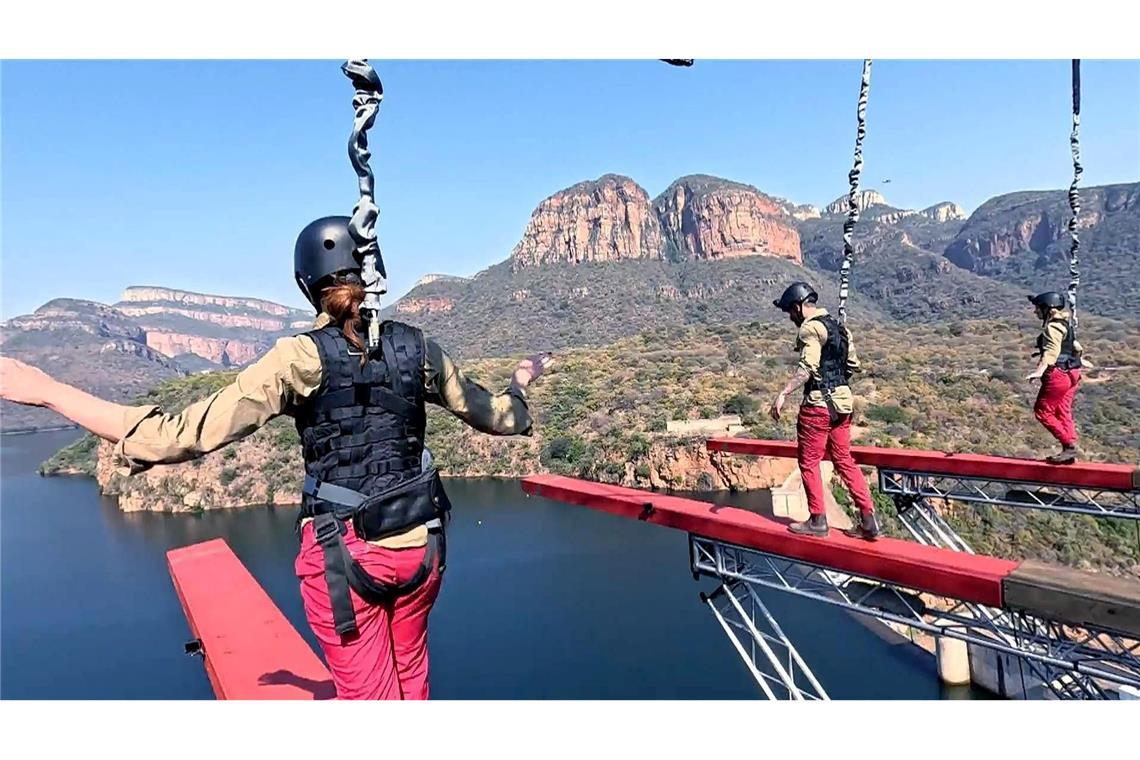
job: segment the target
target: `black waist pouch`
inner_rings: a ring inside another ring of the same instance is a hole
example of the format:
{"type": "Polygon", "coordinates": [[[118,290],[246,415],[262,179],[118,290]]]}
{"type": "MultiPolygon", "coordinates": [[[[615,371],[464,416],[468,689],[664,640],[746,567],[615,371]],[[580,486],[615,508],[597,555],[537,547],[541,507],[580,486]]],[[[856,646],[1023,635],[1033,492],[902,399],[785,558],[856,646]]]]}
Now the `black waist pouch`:
{"type": "Polygon", "coordinates": [[[358,536],[367,541],[373,541],[403,532],[414,527],[437,519],[443,520],[452,507],[445,492],[438,470],[431,468],[415,478],[386,491],[368,498],[360,505],[352,519],[353,526],[358,536]]]}

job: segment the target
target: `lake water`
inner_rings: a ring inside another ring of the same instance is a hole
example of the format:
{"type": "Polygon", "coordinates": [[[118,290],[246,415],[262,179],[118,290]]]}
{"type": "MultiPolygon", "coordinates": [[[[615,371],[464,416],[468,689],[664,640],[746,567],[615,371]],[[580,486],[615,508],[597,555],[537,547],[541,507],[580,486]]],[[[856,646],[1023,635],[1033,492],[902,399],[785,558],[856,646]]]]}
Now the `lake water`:
{"type": "MultiPolygon", "coordinates": [[[[516,481],[448,481],[454,511],[449,538],[448,571],[430,623],[431,691],[437,699],[760,699],[760,690],[697,593],[714,588],[712,580],[694,581],[688,569],[687,540],[683,533],[523,495],[516,481]]],[[[40,462],[77,436],[75,430],[0,438],[0,697],[7,699],[209,699],[213,696],[200,659],[182,654],[190,633],[166,569],[167,549],[222,537],[312,646],[293,573],[296,508],[255,508],[184,515],[121,512],[86,478],[42,478],[34,473],[40,462]]],[[[818,603],[774,592],[764,598],[832,698],[984,699],[976,689],[941,686],[932,659],[876,624],[818,603]]],[[[743,506],[749,497],[736,494],[730,500],[743,506]]]]}

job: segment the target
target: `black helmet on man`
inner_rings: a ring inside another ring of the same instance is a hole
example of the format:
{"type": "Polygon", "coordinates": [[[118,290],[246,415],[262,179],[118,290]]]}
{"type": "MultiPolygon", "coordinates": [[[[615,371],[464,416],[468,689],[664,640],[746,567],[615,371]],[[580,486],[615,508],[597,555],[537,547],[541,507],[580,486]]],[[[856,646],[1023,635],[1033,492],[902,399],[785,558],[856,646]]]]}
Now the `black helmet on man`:
{"type": "MultiPolygon", "coordinates": [[[[296,282],[308,301],[319,309],[320,293],[330,282],[335,275],[348,274],[359,276],[361,272],[361,263],[355,258],[355,243],[349,232],[350,217],[344,216],[328,216],[313,221],[302,230],[297,239],[294,252],[296,282]]],[[[383,273],[383,262],[378,257],[377,268],[383,273]]]]}
{"type": "Polygon", "coordinates": [[[1061,309],[1065,308],[1066,304],[1066,298],[1064,294],[1056,291],[1049,291],[1034,295],[1028,296],[1028,300],[1036,306],[1044,308],[1061,309]]]}
{"type": "Polygon", "coordinates": [[[806,301],[812,303],[816,303],[818,299],[818,293],[806,282],[799,281],[793,283],[787,287],[779,299],[773,302],[776,307],[785,312],[790,312],[793,306],[800,304],[806,301]]]}

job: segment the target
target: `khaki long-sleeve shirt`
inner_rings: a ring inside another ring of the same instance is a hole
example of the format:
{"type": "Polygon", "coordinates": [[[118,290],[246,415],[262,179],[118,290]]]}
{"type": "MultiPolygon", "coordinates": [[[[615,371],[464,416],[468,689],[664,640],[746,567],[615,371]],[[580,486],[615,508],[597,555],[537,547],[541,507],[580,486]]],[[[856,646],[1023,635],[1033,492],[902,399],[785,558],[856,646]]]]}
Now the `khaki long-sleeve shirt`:
{"type": "MultiPolygon", "coordinates": [[[[321,386],[322,369],[316,344],[310,336],[300,335],[280,339],[263,357],[241,371],[230,385],[172,415],[153,405],[130,407],[125,413],[124,427],[127,432],[114,448],[115,464],[121,473],[131,475],[141,472],[153,465],[179,463],[205,455],[250,434],[314,394],[321,386]]],[[[498,435],[530,435],[533,424],[523,390],[514,387],[495,395],[468,378],[434,340],[427,339],[423,378],[427,402],[441,406],[478,431],[498,435]]],[[[422,527],[374,543],[390,548],[421,546],[426,542],[426,529],[422,527]]],[[[319,328],[329,324],[330,318],[322,313],[314,326],[319,328]]]]}
{"type": "MultiPolygon", "coordinates": [[[[813,380],[821,381],[820,364],[823,347],[827,339],[827,328],[817,319],[804,320],[798,331],[795,347],[800,356],[798,366],[810,373],[813,380]]],[[[853,395],[848,385],[842,385],[833,390],[832,399],[838,413],[849,414],[853,412],[853,395]]],[[[852,371],[858,371],[860,366],[852,338],[845,325],[841,327],[847,335],[848,347],[847,367],[852,371]]],[[[813,406],[826,407],[827,403],[821,391],[815,390],[804,395],[803,404],[813,406]]],[[[829,313],[821,308],[814,316],[825,316],[829,313]]]]}
{"type": "MultiPolygon", "coordinates": [[[[1047,366],[1051,366],[1057,362],[1060,357],[1064,339],[1068,331],[1069,316],[1067,311],[1055,311],[1043,326],[1041,335],[1038,340],[1042,353],[1042,358],[1047,366]]],[[[1073,354],[1079,357],[1083,351],[1079,342],[1074,339],[1073,348],[1073,354]]]]}

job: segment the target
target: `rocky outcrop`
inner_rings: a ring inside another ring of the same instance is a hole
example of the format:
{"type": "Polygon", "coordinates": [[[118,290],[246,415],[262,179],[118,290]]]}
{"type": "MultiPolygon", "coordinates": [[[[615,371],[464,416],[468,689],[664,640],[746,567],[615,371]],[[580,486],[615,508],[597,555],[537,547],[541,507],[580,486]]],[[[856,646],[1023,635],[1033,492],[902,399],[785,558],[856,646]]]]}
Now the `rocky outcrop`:
{"type": "Polygon", "coordinates": [[[632,462],[627,462],[625,474],[621,481],[622,485],[643,488],[702,491],[715,490],[749,490],[771,488],[782,485],[797,467],[795,460],[760,457],[736,457],[708,451],[703,439],[686,442],[659,440],[652,443],[641,468],[632,462]]]}
{"type": "Polygon", "coordinates": [[[418,287],[436,282],[465,282],[469,280],[468,278],[444,274],[427,274],[418,279],[409,290],[413,290],[418,287]]]}
{"type": "Polygon", "coordinates": [[[266,351],[279,336],[310,329],[313,319],[311,313],[260,299],[197,293],[163,287],[127,287],[116,307],[118,311],[136,320],[146,331],[145,343],[151,348],[168,357],[192,354],[213,365],[227,367],[247,365],[266,351]]]}
{"type": "Polygon", "coordinates": [[[799,234],[784,204],[749,186],[703,175],[680,178],[654,200],[653,208],[659,219],[665,238],[665,257],[670,260],[711,259],[761,255],[785,258],[800,263],[802,259],[799,234]]]}
{"type": "Polygon", "coordinates": [[[13,330],[32,332],[49,332],[76,331],[107,338],[120,338],[133,341],[145,341],[145,331],[120,311],[106,305],[84,300],[63,298],[50,301],[39,308],[32,314],[15,317],[5,323],[3,327],[13,330]]]}
{"type": "MultiPolygon", "coordinates": [[[[956,265],[977,273],[988,274],[1001,267],[1004,260],[1026,253],[1041,258],[1050,251],[1057,252],[1067,246],[1067,225],[1071,214],[1064,191],[1012,193],[990,199],[972,214],[945,251],[945,256],[956,265]]],[[[1125,220],[1123,230],[1134,229],[1140,213],[1140,184],[1103,186],[1081,189],[1082,208],[1077,227],[1085,231],[1110,219],[1125,220]]]]}
{"type": "Polygon", "coordinates": [[[954,221],[964,221],[967,217],[965,210],[956,203],[946,201],[928,207],[919,212],[923,216],[938,222],[943,223],[954,221]]]}
{"type": "Polygon", "coordinates": [[[272,343],[267,340],[246,341],[203,337],[187,334],[156,331],[147,331],[145,344],[169,358],[182,354],[194,354],[213,363],[226,367],[242,366],[253,361],[268,350],[272,343]]]}
{"type": "Polygon", "coordinates": [[[188,463],[173,465],[157,465],[142,473],[129,477],[118,474],[114,466],[111,444],[104,442],[98,446],[95,477],[103,494],[116,497],[119,509],[125,512],[149,511],[182,513],[272,504],[286,507],[300,502],[300,475],[303,471],[299,448],[277,449],[272,446],[267,432],[260,431],[253,436],[233,444],[222,451],[188,463]]]}
{"type": "Polygon", "coordinates": [[[134,340],[122,339],[115,339],[104,344],[100,349],[100,354],[115,353],[133,355],[169,368],[180,369],[176,360],[171,359],[143,343],[134,340]]]}
{"type": "MultiPolygon", "coordinates": [[[[120,304],[118,309],[127,316],[142,317],[157,315],[177,315],[193,320],[214,324],[225,327],[244,328],[268,332],[275,332],[290,329],[294,323],[282,318],[276,318],[240,313],[234,314],[225,312],[196,310],[177,307],[152,305],[144,306],[132,306],[120,304]]],[[[304,325],[308,322],[298,320],[299,324],[304,325]]]]}
{"type": "Polygon", "coordinates": [[[579,183],[542,201],[532,215],[520,241],[513,250],[511,258],[514,268],[565,262],[573,263],[652,258],[659,257],[662,247],[661,226],[652,211],[647,193],[630,178],[611,174],[594,181],[579,183]]]}
{"type": "MultiPolygon", "coordinates": [[[[45,304],[33,313],[13,318],[4,324],[0,334],[5,354],[43,369],[58,379],[101,397],[121,403],[129,403],[161,381],[185,374],[179,365],[148,347],[144,329],[121,312],[104,304],[75,299],[56,299],[45,304]]],[[[68,421],[47,409],[0,402],[0,426],[5,430],[32,430],[58,427],[68,421]]]]}
{"type": "Polygon", "coordinates": [[[146,286],[131,286],[124,289],[119,304],[162,302],[183,305],[212,306],[230,310],[239,310],[257,312],[280,317],[295,318],[299,310],[269,301],[259,299],[205,294],[167,288],[146,286]]]}
{"type": "MultiPolygon", "coordinates": [[[[875,205],[889,206],[885,197],[877,191],[868,189],[858,192],[856,196],[856,204],[861,212],[875,205]]],[[[847,214],[849,209],[849,194],[844,194],[826,206],[824,210],[825,214],[847,214]]]]}
{"type": "Polygon", "coordinates": [[[819,208],[812,205],[805,204],[792,206],[788,209],[788,213],[796,219],[802,221],[821,218],[822,214],[819,208]]]}
{"type": "Polygon", "coordinates": [[[1030,250],[1040,254],[1052,242],[1058,239],[1063,227],[1059,219],[1051,219],[1047,212],[1040,212],[1032,216],[1012,221],[997,228],[971,233],[966,231],[950,244],[945,252],[945,257],[958,266],[976,273],[985,273],[995,264],[1023,251],[1030,250]]]}
{"type": "Polygon", "coordinates": [[[416,314],[438,312],[451,312],[455,307],[454,299],[442,297],[425,297],[423,298],[405,298],[397,303],[396,308],[397,313],[416,314]]]}

